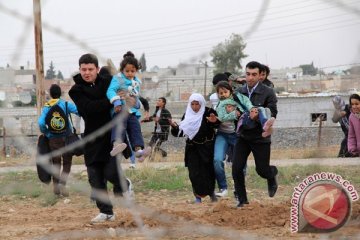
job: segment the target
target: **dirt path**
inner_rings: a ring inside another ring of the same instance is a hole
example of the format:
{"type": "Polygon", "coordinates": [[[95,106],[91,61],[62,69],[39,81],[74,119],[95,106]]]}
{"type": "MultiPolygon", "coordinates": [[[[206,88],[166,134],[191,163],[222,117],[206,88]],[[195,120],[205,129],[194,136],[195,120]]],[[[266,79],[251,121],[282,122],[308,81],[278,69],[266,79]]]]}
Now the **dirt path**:
{"type": "MultiPolygon", "coordinates": [[[[360,201],[354,202],[350,221],[342,228],[332,234],[290,234],[290,195],[280,186],[276,198],[270,199],[265,191],[250,189],[252,197],[249,205],[241,209],[236,208],[234,199],[230,197],[224,198],[216,203],[212,203],[206,198],[202,204],[192,204],[192,193],[187,193],[162,190],[137,193],[133,202],[116,202],[115,212],[117,217],[116,221],[93,225],[89,222],[98,212],[96,206],[90,201],[87,195],[74,192],[69,198],[63,198],[58,200],[55,205],[44,207],[38,199],[15,196],[6,196],[0,197],[0,239],[16,240],[31,239],[136,239],[208,239],[212,240],[235,239],[337,239],[346,237],[348,239],[360,239],[360,201]]],[[[359,158],[345,159],[312,159],[272,160],[273,164],[280,166],[296,164],[303,165],[313,164],[326,165],[359,165],[359,158]]],[[[183,165],[183,162],[139,163],[138,168],[149,166],[157,168],[167,168],[177,165],[183,165]]],[[[0,167],[0,173],[12,171],[35,170],[35,166],[0,167]]],[[[74,173],[85,171],[85,167],[81,165],[74,165],[72,171],[74,173]]],[[[124,163],[122,168],[127,169],[130,164],[124,163]]],[[[249,161],[249,166],[253,165],[253,161],[249,161]]]]}
{"type": "MultiPolygon", "coordinates": [[[[343,165],[344,166],[359,165],[360,163],[359,158],[312,158],[308,159],[291,159],[271,160],[271,164],[277,166],[281,166],[302,165],[311,165],[313,164],[325,166],[339,166],[343,165]]],[[[152,162],[151,163],[147,162],[137,164],[137,168],[146,167],[150,166],[156,168],[167,168],[176,165],[183,166],[183,162],[172,162],[152,162]]],[[[2,173],[16,171],[20,171],[35,170],[35,165],[20,166],[16,166],[2,167],[0,164],[0,174],[2,173]]],[[[71,171],[75,173],[81,172],[86,170],[86,167],[82,164],[80,165],[73,165],[71,171]]],[[[121,167],[124,169],[128,169],[131,164],[123,162],[121,167]]],[[[248,166],[254,166],[254,161],[250,160],[248,162],[248,166]]]]}
{"type": "Polygon", "coordinates": [[[200,204],[189,203],[186,196],[171,194],[164,191],[136,195],[136,206],[124,208],[118,206],[114,209],[117,216],[116,221],[93,225],[89,223],[90,219],[98,213],[96,208],[85,196],[71,196],[68,200],[64,199],[58,201],[53,207],[42,207],[33,199],[24,199],[20,202],[9,199],[1,199],[0,212],[0,239],[16,240],[23,239],[107,239],[111,236],[117,236],[111,239],[258,239],[262,238],[269,239],[314,239],[331,237],[335,239],[345,236],[352,239],[359,239],[360,219],[360,202],[354,203],[352,219],[346,226],[331,234],[320,235],[312,234],[291,234],[289,230],[289,202],[274,201],[263,196],[261,201],[253,198],[249,205],[242,209],[236,209],[232,199],[226,198],[216,203],[211,203],[206,199],[204,203],[200,204]],[[141,217],[138,223],[136,218],[138,213],[141,217]]]}

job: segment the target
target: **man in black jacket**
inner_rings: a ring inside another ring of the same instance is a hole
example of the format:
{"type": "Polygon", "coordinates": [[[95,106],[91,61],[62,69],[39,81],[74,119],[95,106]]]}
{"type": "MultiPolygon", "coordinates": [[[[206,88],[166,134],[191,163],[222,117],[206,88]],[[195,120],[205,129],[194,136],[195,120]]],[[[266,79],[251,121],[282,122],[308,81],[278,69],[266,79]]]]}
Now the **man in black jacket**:
{"type": "Polygon", "coordinates": [[[165,141],[167,141],[170,127],[169,119],[170,121],[172,117],[170,112],[165,108],[166,104],[166,98],[162,97],[159,97],[157,101],[155,111],[153,115],[150,119],[150,121],[155,121],[155,126],[153,134],[149,144],[152,148],[158,139],[160,141],[158,150],[161,152],[163,158],[167,156],[167,152],[161,148],[160,147],[161,144],[165,141]]]}
{"type": "MultiPolygon", "coordinates": [[[[74,76],[75,85],[70,89],[69,94],[77,107],[79,114],[83,119],[85,124],[84,137],[88,136],[111,121],[110,111],[112,107],[106,95],[106,92],[112,77],[101,76],[97,73],[99,72],[98,60],[96,56],[92,54],[83,54],[79,60],[79,67],[80,73],[74,76]]],[[[114,185],[114,193],[117,195],[122,195],[122,190],[119,175],[123,178],[118,172],[118,168],[115,158],[111,158],[110,153],[112,148],[111,139],[111,129],[110,129],[86,145],[84,151],[85,164],[87,168],[89,182],[93,190],[98,193],[96,199],[96,203],[101,213],[90,221],[94,223],[115,220],[115,216],[113,212],[113,207],[108,196],[106,183],[109,181],[114,185]]]]}
{"type": "MultiPolygon", "coordinates": [[[[235,148],[232,169],[232,173],[238,200],[238,207],[242,207],[246,204],[248,204],[245,183],[244,169],[246,165],[248,156],[252,152],[255,162],[257,173],[263,178],[267,179],[268,185],[268,192],[270,197],[274,196],[277,190],[277,183],[276,176],[278,172],[277,168],[274,166],[270,166],[271,136],[266,137],[262,137],[263,128],[259,122],[254,128],[248,128],[245,126],[241,126],[238,133],[239,135],[235,148]]],[[[261,64],[257,62],[249,62],[246,66],[246,85],[240,89],[241,93],[249,97],[252,103],[256,107],[265,107],[270,109],[271,113],[271,117],[276,117],[277,113],[277,99],[274,90],[262,84],[259,79],[261,64]]]]}
{"type": "Polygon", "coordinates": [[[268,79],[268,77],[270,73],[270,68],[268,66],[264,65],[262,65],[260,71],[260,80],[262,83],[263,84],[269,87],[274,89],[274,85],[273,82],[268,79]]]}

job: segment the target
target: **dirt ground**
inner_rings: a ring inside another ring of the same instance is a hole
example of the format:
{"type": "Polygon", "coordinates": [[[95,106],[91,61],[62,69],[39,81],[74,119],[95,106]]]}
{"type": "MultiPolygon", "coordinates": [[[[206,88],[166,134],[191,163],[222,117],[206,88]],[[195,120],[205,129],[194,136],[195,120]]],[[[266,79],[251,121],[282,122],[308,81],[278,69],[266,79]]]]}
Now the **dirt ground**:
{"type": "Polygon", "coordinates": [[[23,239],[260,239],[287,239],[291,238],[300,239],[318,238],[327,239],[338,239],[344,236],[349,236],[345,239],[360,239],[360,201],[354,202],[351,220],[343,227],[334,233],[325,235],[315,234],[290,234],[290,202],[279,198],[271,199],[259,192],[259,199],[250,198],[250,204],[244,208],[240,209],[235,208],[235,203],[231,196],[214,203],[205,198],[202,204],[193,204],[191,195],[185,195],[181,193],[173,193],[166,191],[139,193],[135,196],[135,203],[123,201],[115,207],[116,221],[92,225],[89,220],[98,213],[95,204],[91,202],[87,196],[74,193],[68,198],[60,198],[55,205],[44,207],[34,198],[19,198],[4,196],[0,198],[0,239],[18,240],[23,239]]]}

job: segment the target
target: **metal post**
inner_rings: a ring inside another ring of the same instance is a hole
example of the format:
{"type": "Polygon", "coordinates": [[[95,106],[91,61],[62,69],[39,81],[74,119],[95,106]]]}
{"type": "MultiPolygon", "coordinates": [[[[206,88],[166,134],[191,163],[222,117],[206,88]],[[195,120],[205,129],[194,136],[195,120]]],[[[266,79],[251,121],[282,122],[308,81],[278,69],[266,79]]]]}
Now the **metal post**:
{"type": "Polygon", "coordinates": [[[324,115],[323,114],[319,114],[321,115],[317,118],[319,118],[319,122],[318,135],[317,143],[317,147],[320,147],[321,146],[321,142],[322,128],[322,124],[324,117],[324,115]]]}
{"type": "Polygon", "coordinates": [[[42,38],[42,30],[41,13],[41,9],[40,0],[33,0],[33,5],[34,23],[35,47],[36,69],[36,86],[37,108],[37,113],[39,117],[41,113],[41,108],[45,103],[44,77],[43,49],[42,38]]]}

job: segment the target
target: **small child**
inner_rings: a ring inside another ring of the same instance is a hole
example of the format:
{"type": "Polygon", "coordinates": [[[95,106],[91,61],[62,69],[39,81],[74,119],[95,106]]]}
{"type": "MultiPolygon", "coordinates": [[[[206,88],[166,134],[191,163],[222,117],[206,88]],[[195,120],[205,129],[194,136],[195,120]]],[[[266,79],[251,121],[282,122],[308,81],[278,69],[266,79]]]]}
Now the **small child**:
{"type": "Polygon", "coordinates": [[[266,137],[270,136],[273,130],[272,126],[273,126],[275,119],[274,117],[269,117],[271,114],[268,109],[261,107],[254,107],[251,102],[249,98],[239,93],[233,94],[233,90],[229,83],[225,81],[222,81],[217,84],[216,89],[219,96],[220,101],[216,109],[218,115],[218,119],[222,122],[233,122],[238,119],[238,122],[236,130],[237,133],[240,127],[253,128],[256,126],[256,121],[259,121],[263,128],[262,136],[266,137]]]}
{"type": "Polygon", "coordinates": [[[114,156],[122,152],[126,148],[126,144],[124,142],[126,138],[126,133],[128,134],[129,142],[129,147],[134,151],[136,156],[141,163],[151,152],[151,147],[144,148],[144,142],[139,121],[141,114],[139,110],[140,106],[139,95],[141,81],[135,76],[140,67],[138,61],[132,52],[128,51],[123,57],[123,59],[120,65],[120,74],[114,75],[107,92],[107,97],[114,106],[114,117],[121,112],[124,108],[128,111],[128,115],[124,121],[124,130],[120,139],[116,134],[116,125],[112,130],[112,135],[113,149],[110,154],[114,156]],[[129,101],[131,103],[129,107],[126,106],[129,101]]]}
{"type": "Polygon", "coordinates": [[[360,154],[360,96],[357,94],[352,94],[349,99],[350,104],[351,108],[351,113],[349,119],[349,123],[348,142],[348,150],[351,154],[355,155],[360,154]]]}

